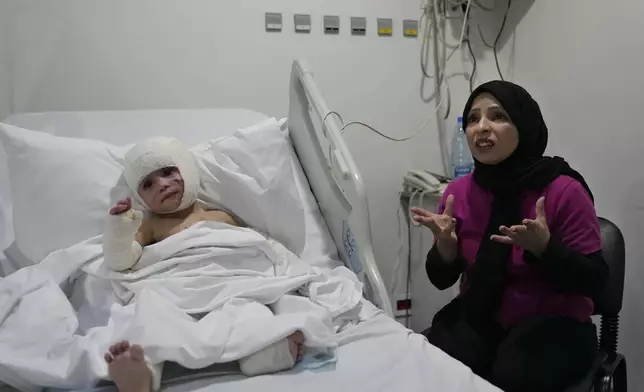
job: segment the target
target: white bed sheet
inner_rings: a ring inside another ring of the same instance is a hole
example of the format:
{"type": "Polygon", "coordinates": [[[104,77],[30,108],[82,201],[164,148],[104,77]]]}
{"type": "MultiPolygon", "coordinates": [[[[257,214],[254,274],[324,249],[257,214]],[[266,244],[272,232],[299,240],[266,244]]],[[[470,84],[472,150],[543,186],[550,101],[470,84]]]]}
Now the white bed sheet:
{"type": "MultiPolygon", "coordinates": [[[[249,392],[282,391],[330,392],[341,391],[364,392],[388,392],[394,390],[409,392],[500,392],[500,390],[474,374],[469,369],[440,350],[429,344],[423,336],[411,332],[383,313],[340,335],[341,345],[338,350],[338,363],[313,370],[294,369],[276,374],[247,378],[241,375],[231,375],[198,379],[194,381],[163,384],[162,392],[249,392]]],[[[91,392],[116,392],[115,387],[104,387],[91,390],[91,392]]]]}
{"type": "MultiPolygon", "coordinates": [[[[386,315],[382,314],[342,335],[343,341],[338,351],[339,361],[333,369],[324,368],[316,371],[301,371],[295,370],[274,375],[249,378],[238,376],[226,376],[166,386],[163,391],[204,391],[229,392],[303,389],[307,391],[333,392],[338,390],[367,391],[387,391],[400,388],[406,392],[425,391],[469,391],[499,391],[491,385],[475,375],[466,367],[429,344],[422,336],[412,333],[386,315]]],[[[131,140],[131,133],[135,132],[138,138],[162,134],[177,135],[177,128],[182,128],[182,140],[193,144],[223,135],[233,129],[251,125],[268,118],[260,113],[241,109],[219,110],[195,110],[108,112],[38,113],[10,116],[4,122],[25,128],[63,136],[93,138],[116,144],[123,144],[123,140],[131,140]],[[142,133],[138,124],[144,124],[149,134],[142,133]],[[154,126],[150,128],[150,118],[154,118],[154,126]],[[190,118],[189,126],[184,120],[190,118]]],[[[0,180],[0,207],[9,208],[6,197],[0,180]]],[[[4,252],[14,258],[11,248],[4,252]]],[[[0,166],[0,179],[3,174],[4,167],[0,166]]]]}
{"type": "Polygon", "coordinates": [[[499,392],[500,390],[474,374],[469,369],[440,350],[429,344],[423,336],[411,332],[384,314],[362,323],[342,338],[349,343],[341,345],[338,351],[339,360],[334,369],[325,368],[314,371],[296,369],[289,372],[252,378],[245,378],[241,376],[226,376],[164,387],[164,392],[225,392],[282,391],[331,392],[338,391],[367,392],[386,392],[397,390],[408,392],[499,392]]]}

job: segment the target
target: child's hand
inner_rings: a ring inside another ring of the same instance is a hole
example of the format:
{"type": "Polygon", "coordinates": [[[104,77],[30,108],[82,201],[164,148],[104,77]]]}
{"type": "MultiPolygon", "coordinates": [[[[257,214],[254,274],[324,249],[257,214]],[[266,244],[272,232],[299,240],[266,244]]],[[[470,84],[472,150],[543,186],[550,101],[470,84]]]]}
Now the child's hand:
{"type": "Polygon", "coordinates": [[[132,203],[130,198],[128,196],[128,198],[121,200],[120,200],[109,210],[109,214],[112,215],[119,215],[128,211],[132,208],[132,203]]]}

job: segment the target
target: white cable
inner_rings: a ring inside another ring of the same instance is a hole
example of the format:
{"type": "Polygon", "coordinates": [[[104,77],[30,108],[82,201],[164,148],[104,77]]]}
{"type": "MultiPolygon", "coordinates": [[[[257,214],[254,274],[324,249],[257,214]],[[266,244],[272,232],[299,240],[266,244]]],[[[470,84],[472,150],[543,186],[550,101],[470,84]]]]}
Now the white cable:
{"type": "MultiPolygon", "coordinates": [[[[423,12],[423,15],[421,17],[420,24],[423,34],[421,45],[421,68],[423,75],[427,78],[432,78],[427,71],[427,59],[429,52],[429,42],[433,26],[433,19],[428,18],[427,13],[429,12],[423,12]]],[[[436,75],[433,76],[436,77],[436,75]]]]}
{"type": "MultiPolygon", "coordinates": [[[[495,0],[493,6],[486,6],[481,4],[480,0],[473,0],[474,2],[474,6],[488,12],[495,11],[497,7],[497,1],[495,0]]],[[[453,1],[455,0],[448,0],[448,1],[452,6],[457,7],[461,6],[467,3],[467,0],[453,1]]]]}
{"type": "Polygon", "coordinates": [[[497,8],[498,2],[495,0],[494,1],[494,5],[491,7],[485,6],[480,3],[480,0],[474,0],[475,6],[483,10],[488,12],[492,12],[496,10],[497,8]]]}
{"type": "Polygon", "coordinates": [[[382,137],[388,140],[396,142],[401,142],[409,140],[417,136],[425,127],[437,114],[442,103],[442,100],[437,106],[436,110],[432,114],[418,129],[418,130],[411,135],[406,137],[400,138],[394,138],[384,134],[373,127],[365,123],[358,121],[353,121],[348,123],[341,128],[341,134],[345,133],[345,129],[352,125],[361,125],[371,130],[382,137]]]}
{"type": "MultiPolygon", "coordinates": [[[[387,135],[367,124],[359,121],[354,121],[344,124],[341,116],[336,111],[331,111],[326,114],[323,119],[323,126],[325,127],[327,117],[332,114],[337,115],[341,121],[342,127],[340,131],[342,135],[348,127],[352,125],[361,125],[371,130],[380,136],[388,140],[396,142],[401,142],[409,140],[417,136],[438,113],[444,102],[448,102],[446,111],[448,116],[451,106],[451,91],[449,85],[446,81],[446,69],[447,63],[455,53],[461,49],[463,45],[469,12],[473,0],[467,0],[467,6],[463,20],[463,26],[458,45],[447,55],[443,54],[441,63],[442,67],[437,67],[434,77],[438,79],[436,84],[438,97],[440,94],[440,88],[445,81],[446,97],[442,96],[435,109],[420,127],[411,135],[401,138],[395,138],[387,135]]],[[[426,63],[424,62],[425,52],[432,31],[431,28],[426,28],[424,32],[423,41],[423,49],[421,49],[421,67],[425,76],[430,78],[426,71],[426,63]]],[[[433,0],[435,5],[431,7],[435,17],[439,14],[438,0],[433,0]]],[[[436,27],[433,19],[428,22],[425,13],[421,19],[421,28],[423,21],[430,23],[429,27],[436,27]]],[[[439,134],[439,141],[442,151],[444,142],[439,134]]],[[[434,37],[438,36],[437,28],[434,37]]],[[[445,52],[445,45],[442,50],[445,52]]],[[[435,61],[435,66],[438,65],[435,61]]]]}
{"type": "Polygon", "coordinates": [[[400,272],[400,265],[402,264],[401,257],[403,249],[402,236],[401,224],[400,215],[402,208],[402,202],[397,210],[398,234],[399,243],[398,254],[398,260],[396,265],[394,269],[394,273],[392,275],[392,281],[390,286],[391,288],[390,298],[395,299],[396,292],[398,283],[398,275],[400,272]]]}
{"type": "Polygon", "coordinates": [[[333,114],[337,116],[342,124],[344,123],[342,116],[337,112],[335,111],[329,111],[328,114],[327,112],[323,118],[323,126],[326,126],[326,121],[329,115],[333,114]]]}
{"type": "MultiPolygon", "coordinates": [[[[394,269],[394,273],[392,277],[392,283],[391,285],[392,289],[391,294],[391,298],[395,299],[396,293],[398,286],[400,270],[402,265],[402,259],[400,256],[394,269]]],[[[399,232],[400,248],[402,248],[402,236],[400,228],[401,226],[400,218],[400,214],[398,214],[399,232]]],[[[417,189],[413,191],[409,199],[409,208],[411,205],[413,198],[420,190],[417,189]]],[[[411,229],[409,226],[408,236],[411,236],[411,229]]],[[[399,205],[398,213],[402,209],[402,205],[399,205]]],[[[411,248],[412,247],[408,246],[408,252],[411,252],[411,248]]],[[[408,238],[408,243],[411,244],[410,238],[408,238]]],[[[410,223],[413,219],[410,215],[410,223]]]]}
{"type": "MultiPolygon", "coordinates": [[[[406,277],[405,281],[406,285],[406,294],[407,299],[411,299],[411,282],[413,258],[412,236],[413,232],[413,227],[417,227],[421,226],[418,222],[414,221],[411,215],[409,217],[409,222],[407,227],[408,231],[408,252],[406,277]]],[[[391,298],[396,298],[399,280],[400,271],[402,267],[402,259],[401,255],[403,247],[402,240],[400,216],[401,204],[397,211],[399,248],[398,253],[398,258],[397,263],[394,269],[394,273],[392,277],[392,285],[391,298]]],[[[423,208],[424,197],[428,194],[433,192],[433,190],[425,189],[415,189],[409,197],[409,209],[413,206],[414,197],[418,195],[418,207],[423,208]]],[[[418,230],[419,234],[419,248],[418,255],[422,255],[423,238],[422,234],[422,230],[418,230]]],[[[409,327],[410,319],[409,311],[406,314],[406,326],[409,327]]]]}

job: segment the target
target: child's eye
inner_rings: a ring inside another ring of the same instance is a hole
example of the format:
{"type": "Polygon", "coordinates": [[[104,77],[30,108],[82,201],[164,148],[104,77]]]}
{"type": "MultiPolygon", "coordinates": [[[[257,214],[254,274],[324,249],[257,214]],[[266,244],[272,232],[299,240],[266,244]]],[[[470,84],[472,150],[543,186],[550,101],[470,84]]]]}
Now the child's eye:
{"type": "Polygon", "coordinates": [[[152,185],[151,181],[147,180],[142,184],[143,189],[149,189],[152,185]]]}
{"type": "Polygon", "coordinates": [[[176,168],[172,167],[168,167],[164,169],[162,173],[165,177],[172,175],[175,172],[176,168]]]}

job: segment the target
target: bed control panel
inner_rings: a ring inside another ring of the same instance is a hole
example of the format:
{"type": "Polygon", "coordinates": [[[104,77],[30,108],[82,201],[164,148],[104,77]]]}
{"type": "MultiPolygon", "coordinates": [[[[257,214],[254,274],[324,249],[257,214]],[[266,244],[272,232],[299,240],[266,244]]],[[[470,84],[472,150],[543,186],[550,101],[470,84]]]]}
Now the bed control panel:
{"type": "Polygon", "coordinates": [[[360,254],[357,248],[357,244],[354,236],[349,226],[347,221],[343,221],[343,240],[344,248],[349,260],[349,267],[356,275],[360,275],[363,269],[362,264],[360,260],[360,254]]]}

